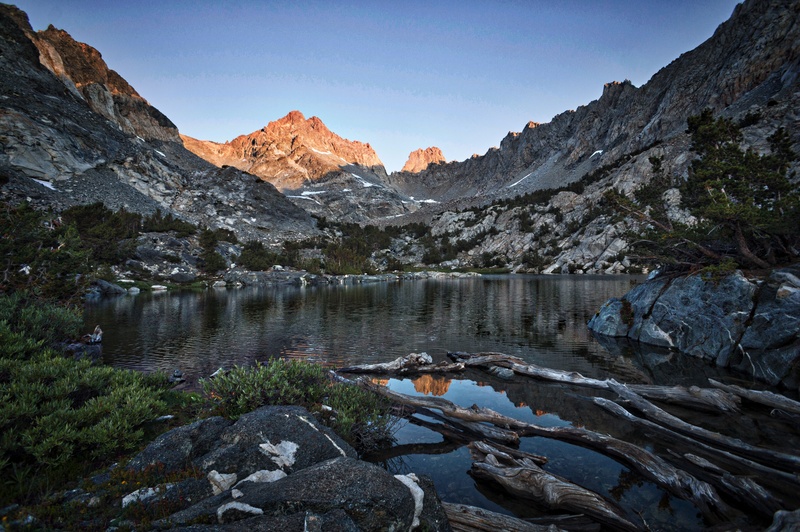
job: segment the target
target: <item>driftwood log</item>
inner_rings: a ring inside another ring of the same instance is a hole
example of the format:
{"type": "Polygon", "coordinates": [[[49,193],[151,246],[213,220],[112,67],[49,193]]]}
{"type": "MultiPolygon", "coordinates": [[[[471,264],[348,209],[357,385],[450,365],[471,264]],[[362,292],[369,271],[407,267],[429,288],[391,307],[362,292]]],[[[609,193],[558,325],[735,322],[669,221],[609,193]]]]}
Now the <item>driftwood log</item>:
{"type": "Polygon", "coordinates": [[[391,374],[402,375],[421,373],[448,373],[462,371],[464,370],[464,365],[460,363],[442,363],[434,364],[431,356],[426,353],[412,353],[407,355],[386,363],[370,364],[351,366],[336,370],[341,373],[391,374]]]}
{"type": "Polygon", "coordinates": [[[655,422],[671,428],[675,431],[758,462],[796,474],[800,471],[800,457],[751,445],[738,439],[719,434],[688,423],[665,411],[641,397],[627,386],[612,381],[610,388],[622,398],[628,401],[648,418],[655,422]]]}
{"type": "Polygon", "coordinates": [[[451,527],[454,532],[495,532],[499,531],[518,532],[556,532],[549,526],[532,524],[522,520],[469,505],[457,504],[443,502],[442,504],[451,527]]]}
{"type": "Polygon", "coordinates": [[[746,389],[735,385],[727,385],[709,378],[709,383],[714,387],[739,396],[748,400],[792,414],[800,415],[800,402],[788,398],[782,395],[767,391],[759,391],[746,389]]]}
{"type": "Polygon", "coordinates": [[[453,419],[458,423],[473,422],[472,427],[484,425],[488,423],[508,431],[512,431],[525,436],[540,436],[565,441],[596,450],[619,461],[677,497],[692,502],[709,521],[716,522],[730,511],[712,486],[695,478],[641,447],[615,438],[578,427],[542,427],[523,422],[500,414],[490,409],[480,408],[474,405],[470,408],[463,408],[443,398],[435,397],[408,396],[362,380],[361,385],[368,388],[398,404],[405,404],[417,407],[441,411],[446,419],[453,419]]]}
{"type": "Polygon", "coordinates": [[[489,479],[498,483],[509,492],[520,497],[536,501],[550,508],[584,514],[616,530],[638,531],[643,529],[643,522],[632,523],[624,514],[622,510],[596,493],[574,484],[556,475],[543,470],[531,460],[525,458],[517,459],[484,443],[474,442],[469,445],[474,460],[471,471],[472,475],[478,478],[489,479]]]}
{"type": "MultiPolygon", "coordinates": [[[[527,363],[516,357],[500,353],[480,353],[472,354],[456,352],[447,354],[450,358],[469,367],[487,367],[498,366],[511,369],[514,373],[538,379],[597,389],[610,390],[610,381],[586,377],[575,371],[565,371],[547,368],[527,363]]],[[[646,398],[711,412],[738,412],[740,402],[739,395],[722,390],[696,387],[646,385],[642,384],[629,384],[629,388],[646,398]]]]}
{"type": "MultiPolygon", "coordinates": [[[[761,515],[770,516],[779,509],[785,508],[782,503],[749,477],[734,475],[695,455],[686,454],[677,456],[682,460],[696,466],[689,472],[695,477],[715,486],[719,492],[724,493],[735,501],[757,511],[761,515]]],[[[595,397],[593,402],[613,414],[672,442],[689,445],[697,451],[704,451],[706,455],[728,462],[732,461],[735,466],[763,479],[783,479],[784,485],[794,480],[790,474],[774,470],[740,458],[727,452],[715,448],[645,419],[637,417],[618,404],[605,398],[595,397]]]]}

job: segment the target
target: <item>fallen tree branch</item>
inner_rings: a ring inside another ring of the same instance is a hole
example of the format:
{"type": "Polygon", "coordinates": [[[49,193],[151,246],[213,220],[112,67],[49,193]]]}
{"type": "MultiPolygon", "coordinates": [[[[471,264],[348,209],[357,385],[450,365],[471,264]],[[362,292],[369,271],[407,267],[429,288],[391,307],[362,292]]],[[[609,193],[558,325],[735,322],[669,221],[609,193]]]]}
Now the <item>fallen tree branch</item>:
{"type": "Polygon", "coordinates": [[[795,401],[782,395],[767,391],[759,391],[746,389],[738,386],[724,384],[713,379],[709,379],[709,383],[714,387],[739,396],[753,402],[759,403],[786,412],[800,415],[800,402],[795,401]]]}
{"type": "MultiPolygon", "coordinates": [[[[627,386],[643,397],[668,403],[711,412],[738,412],[740,400],[737,395],[721,390],[695,387],[646,385],[642,384],[632,384],[627,386]]],[[[586,377],[577,372],[571,372],[547,368],[527,363],[516,357],[499,353],[480,353],[472,354],[456,352],[447,354],[451,359],[456,360],[468,367],[497,365],[508,368],[518,374],[539,379],[604,390],[610,389],[608,379],[603,380],[586,377]]]]}
{"type": "Polygon", "coordinates": [[[530,459],[516,459],[484,443],[473,442],[469,445],[474,459],[471,471],[473,476],[497,482],[510,493],[525,498],[534,500],[552,509],[581,513],[617,530],[638,531],[644,527],[642,522],[633,523],[623,515],[622,510],[596,493],[574,484],[558,476],[543,470],[530,459]]]}
{"type": "Polygon", "coordinates": [[[648,418],[677,432],[690,436],[695,439],[705,442],[759,462],[794,473],[800,472],[800,457],[780,452],[757,447],[735,438],[729,437],[688,423],[672,415],[646,400],[634,392],[627,386],[611,381],[611,389],[624,399],[628,401],[648,418]]]}
{"type": "Polygon", "coordinates": [[[448,417],[471,421],[477,424],[490,423],[506,430],[514,430],[518,434],[528,436],[533,435],[566,441],[596,450],[619,461],[639,473],[646,479],[660,486],[677,497],[690,501],[700,510],[707,519],[715,521],[728,512],[727,506],[719,497],[713,487],[672,466],[662,459],[639,446],[585,429],[576,427],[542,427],[523,422],[500,414],[492,410],[475,406],[468,409],[458,406],[443,398],[433,397],[408,396],[371,383],[361,381],[362,385],[399,404],[407,404],[417,407],[440,410],[448,417]]]}

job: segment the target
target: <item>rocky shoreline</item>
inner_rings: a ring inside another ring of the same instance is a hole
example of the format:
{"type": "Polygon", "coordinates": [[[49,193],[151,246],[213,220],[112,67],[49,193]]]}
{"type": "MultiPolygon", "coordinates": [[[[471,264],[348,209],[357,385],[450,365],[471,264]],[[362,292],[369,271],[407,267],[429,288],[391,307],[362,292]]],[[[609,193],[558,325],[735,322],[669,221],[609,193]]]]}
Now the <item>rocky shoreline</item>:
{"type": "Polygon", "coordinates": [[[683,354],[702,358],[722,367],[729,367],[751,376],[760,381],[794,390],[800,390],[800,264],[774,270],[765,279],[749,278],[739,271],[717,280],[700,274],[676,277],[661,275],[652,276],[622,297],[610,299],[589,322],[589,329],[598,334],[609,337],[628,338],[637,342],[676,350],[683,354]]]}

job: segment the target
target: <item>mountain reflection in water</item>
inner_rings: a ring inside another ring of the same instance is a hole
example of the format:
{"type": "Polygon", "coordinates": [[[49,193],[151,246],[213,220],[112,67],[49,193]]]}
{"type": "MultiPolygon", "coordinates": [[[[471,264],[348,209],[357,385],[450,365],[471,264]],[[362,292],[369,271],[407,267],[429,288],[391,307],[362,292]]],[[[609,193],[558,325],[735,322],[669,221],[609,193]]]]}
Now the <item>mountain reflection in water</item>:
{"type": "MultiPolygon", "coordinates": [[[[383,362],[414,352],[429,352],[436,362],[445,360],[447,351],[504,352],[541,366],[579,372],[588,377],[611,378],[630,383],[706,385],[708,377],[725,377],[727,372],[691,358],[664,351],[637,348],[615,340],[593,338],[585,324],[608,298],[626,293],[639,278],[624,276],[525,276],[521,275],[322,287],[290,287],[230,289],[123,296],[86,305],[86,328],[100,324],[105,332],[103,348],[105,361],[117,367],[148,371],[181,369],[190,389],[221,366],[248,365],[275,357],[313,361],[330,367],[383,362]]],[[[466,408],[475,404],[541,426],[575,425],[617,437],[666,454],[666,450],[592,404],[578,388],[517,377],[504,381],[475,368],[451,378],[429,374],[410,379],[381,379],[383,383],[400,393],[443,397],[466,408]]],[[[636,476],[615,461],[597,453],[562,442],[537,437],[522,439],[520,449],[549,457],[547,469],[619,502],[624,507],[641,509],[653,529],[695,529],[702,526],[695,508],[636,476]]],[[[474,505],[525,517],[540,514],[542,510],[505,494],[499,487],[474,481],[467,473],[472,463],[466,446],[444,440],[439,433],[403,420],[398,427],[396,449],[374,459],[396,473],[416,472],[431,475],[443,500],[474,505]]],[[[751,427],[733,427],[741,438],[769,438],[769,421],[765,420],[757,432],[751,427]]],[[[701,419],[712,430],[714,422],[732,424],[729,416],[716,420],[701,419]]],[[[591,391],[592,395],[614,398],[605,391],[591,391]]],[[[698,422],[697,414],[687,413],[687,421],[698,422]]],[[[776,439],[783,433],[779,427],[773,427],[776,439]]]]}

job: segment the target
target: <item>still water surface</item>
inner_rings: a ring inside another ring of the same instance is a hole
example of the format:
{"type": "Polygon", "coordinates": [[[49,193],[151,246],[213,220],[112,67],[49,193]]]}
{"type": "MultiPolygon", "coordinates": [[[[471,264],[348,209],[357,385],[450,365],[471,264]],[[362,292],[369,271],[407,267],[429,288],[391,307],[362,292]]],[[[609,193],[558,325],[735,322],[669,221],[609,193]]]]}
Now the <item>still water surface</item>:
{"type": "MultiPolygon", "coordinates": [[[[253,288],[143,294],[103,300],[87,306],[86,327],[100,324],[104,330],[103,347],[105,361],[117,367],[148,371],[181,369],[191,386],[220,367],[248,365],[275,357],[313,361],[332,367],[388,361],[408,353],[424,351],[443,361],[447,351],[500,351],[542,366],[577,371],[586,376],[656,384],[706,385],[707,377],[726,378],[725,372],[695,360],[665,352],[644,352],[594,338],[586,328],[587,321],[609,297],[624,295],[639,278],[627,276],[522,276],[518,275],[341,286],[253,288]]],[[[403,393],[441,396],[463,406],[477,404],[529,422],[550,426],[574,424],[659,449],[630,428],[602,412],[583,396],[584,390],[517,377],[507,382],[475,370],[454,379],[433,376],[385,381],[389,387],[403,393]]],[[[549,457],[548,470],[619,501],[626,508],[642,510],[653,529],[694,529],[701,526],[694,508],[635,476],[616,462],[597,453],[558,441],[541,438],[523,438],[521,449],[549,457]]],[[[532,504],[507,497],[498,487],[474,481],[467,473],[472,463],[466,448],[445,444],[437,433],[402,421],[396,434],[398,443],[414,450],[409,454],[382,457],[380,461],[395,473],[416,472],[431,475],[443,499],[525,517],[540,513],[532,504]]]]}

